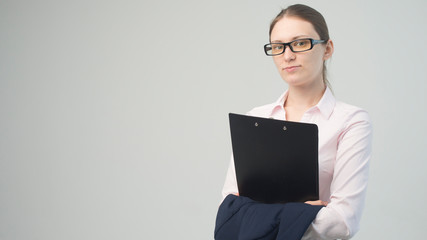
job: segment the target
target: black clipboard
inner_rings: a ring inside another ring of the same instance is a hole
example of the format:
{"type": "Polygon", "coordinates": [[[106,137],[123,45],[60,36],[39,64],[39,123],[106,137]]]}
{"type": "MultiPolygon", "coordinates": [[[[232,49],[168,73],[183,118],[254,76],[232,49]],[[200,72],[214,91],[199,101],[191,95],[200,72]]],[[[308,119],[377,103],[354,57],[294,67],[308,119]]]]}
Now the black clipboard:
{"type": "Polygon", "coordinates": [[[233,154],[238,187],[240,196],[245,196],[259,202],[272,203],[303,202],[309,200],[319,200],[318,171],[318,127],[314,124],[277,120],[230,113],[229,117],[233,154]]]}

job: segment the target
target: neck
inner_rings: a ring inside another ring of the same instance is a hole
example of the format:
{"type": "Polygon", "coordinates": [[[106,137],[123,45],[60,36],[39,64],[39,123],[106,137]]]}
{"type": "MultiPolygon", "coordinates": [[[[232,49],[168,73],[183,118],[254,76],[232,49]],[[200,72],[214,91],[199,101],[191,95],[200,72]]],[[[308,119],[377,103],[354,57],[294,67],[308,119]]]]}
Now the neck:
{"type": "Polygon", "coordinates": [[[321,81],[320,84],[316,84],[309,86],[289,86],[287,99],[286,99],[284,107],[286,108],[290,107],[298,109],[307,109],[314,106],[319,102],[323,95],[326,88],[326,85],[321,81]]]}

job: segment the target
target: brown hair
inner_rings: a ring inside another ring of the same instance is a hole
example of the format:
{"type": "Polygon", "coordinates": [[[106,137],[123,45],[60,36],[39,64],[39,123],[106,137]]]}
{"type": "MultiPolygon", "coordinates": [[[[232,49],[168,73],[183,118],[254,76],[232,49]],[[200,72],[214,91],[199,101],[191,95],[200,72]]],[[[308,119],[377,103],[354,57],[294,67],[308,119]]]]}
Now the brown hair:
{"type": "MultiPolygon", "coordinates": [[[[321,40],[329,41],[329,33],[327,25],[325,20],[323,16],[316,10],[308,6],[301,4],[297,4],[289,6],[286,9],[282,9],[280,13],[274,18],[270,25],[269,34],[269,39],[270,39],[272,31],[277,22],[286,16],[292,17],[296,17],[302,19],[311,23],[319,36],[321,40]]],[[[322,76],[323,74],[323,80],[326,85],[330,87],[330,84],[326,77],[327,73],[325,62],[324,61],[323,66],[322,76]]]]}

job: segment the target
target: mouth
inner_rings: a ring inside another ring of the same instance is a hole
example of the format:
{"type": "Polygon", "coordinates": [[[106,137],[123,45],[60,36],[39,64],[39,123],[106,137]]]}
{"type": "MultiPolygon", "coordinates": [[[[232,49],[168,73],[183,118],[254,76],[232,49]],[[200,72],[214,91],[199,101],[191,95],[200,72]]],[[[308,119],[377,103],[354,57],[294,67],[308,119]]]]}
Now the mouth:
{"type": "Polygon", "coordinates": [[[290,66],[288,67],[282,68],[282,70],[289,72],[293,72],[297,70],[300,66],[290,66]]]}

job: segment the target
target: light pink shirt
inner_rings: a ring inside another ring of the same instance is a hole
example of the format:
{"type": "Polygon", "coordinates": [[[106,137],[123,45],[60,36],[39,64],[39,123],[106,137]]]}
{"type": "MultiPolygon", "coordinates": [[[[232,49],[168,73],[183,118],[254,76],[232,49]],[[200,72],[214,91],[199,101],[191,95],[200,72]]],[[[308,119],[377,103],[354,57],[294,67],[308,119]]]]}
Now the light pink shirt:
{"type": "MultiPolygon", "coordinates": [[[[317,124],[319,131],[319,188],[320,200],[330,202],[326,207],[322,208],[302,239],[346,239],[352,237],[358,231],[366,193],[368,178],[369,161],[371,154],[372,128],[367,112],[360,108],[336,101],[328,87],[318,104],[307,110],[302,117],[301,122],[317,124]]],[[[283,106],[287,98],[287,90],[276,102],[252,109],[247,115],[286,120],[286,113],[283,106]]],[[[238,192],[233,157],[230,163],[222,193],[224,198],[229,194],[238,192]]]]}

